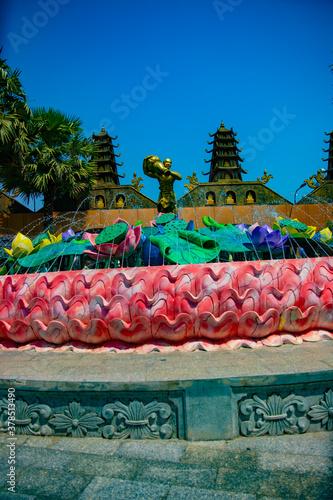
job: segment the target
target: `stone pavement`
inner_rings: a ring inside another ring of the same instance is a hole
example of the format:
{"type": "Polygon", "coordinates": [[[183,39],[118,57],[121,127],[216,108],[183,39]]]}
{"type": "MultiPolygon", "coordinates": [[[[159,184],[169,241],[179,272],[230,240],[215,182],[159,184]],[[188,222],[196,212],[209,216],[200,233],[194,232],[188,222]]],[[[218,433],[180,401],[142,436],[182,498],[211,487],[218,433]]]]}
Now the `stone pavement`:
{"type": "Polygon", "coordinates": [[[333,499],[333,432],[317,432],[298,435],[268,436],[248,438],[238,438],[231,441],[210,441],[202,442],[145,440],[141,441],[109,440],[98,438],[71,438],[24,436],[17,436],[16,449],[16,482],[15,493],[8,491],[7,475],[9,471],[7,437],[0,437],[0,498],[14,500],[70,499],[89,500],[123,499],[158,500],[263,499],[333,499]]]}

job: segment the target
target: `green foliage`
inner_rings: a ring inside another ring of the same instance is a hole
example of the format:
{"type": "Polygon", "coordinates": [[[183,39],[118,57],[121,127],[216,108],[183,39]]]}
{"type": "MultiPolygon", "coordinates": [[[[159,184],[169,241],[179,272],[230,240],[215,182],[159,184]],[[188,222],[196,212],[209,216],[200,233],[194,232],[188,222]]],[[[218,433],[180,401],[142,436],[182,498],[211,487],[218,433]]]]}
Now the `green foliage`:
{"type": "Polygon", "coordinates": [[[34,139],[31,143],[19,178],[12,179],[11,183],[22,181],[19,188],[23,194],[32,190],[44,196],[44,216],[52,218],[53,207],[55,198],[67,195],[72,198],[80,199],[88,194],[93,185],[94,179],[94,165],[90,160],[91,155],[95,152],[95,147],[89,140],[84,138],[82,134],[82,123],[79,118],[64,114],[58,110],[41,108],[36,108],[29,124],[34,133],[34,139]]]}
{"type": "MultiPolygon", "coordinates": [[[[0,168],[0,181],[3,185],[4,189],[9,191],[20,186],[11,184],[7,187],[6,182],[12,178],[17,176],[24,163],[30,142],[30,137],[28,127],[29,122],[31,118],[31,111],[26,100],[26,96],[19,78],[20,74],[20,70],[12,70],[5,59],[0,58],[0,168]]],[[[27,190],[28,197],[34,194],[31,191],[27,190]]]]}
{"type": "Polygon", "coordinates": [[[96,150],[95,145],[89,140],[83,137],[82,123],[79,118],[65,114],[60,111],[52,109],[38,108],[32,111],[27,104],[25,94],[19,78],[20,74],[18,70],[12,71],[5,59],[0,59],[0,179],[4,190],[9,192],[14,191],[20,194],[28,201],[32,198],[44,195],[44,215],[51,220],[54,207],[55,196],[60,197],[68,196],[74,199],[80,200],[87,196],[93,185],[95,178],[95,166],[91,159],[96,150]]]}

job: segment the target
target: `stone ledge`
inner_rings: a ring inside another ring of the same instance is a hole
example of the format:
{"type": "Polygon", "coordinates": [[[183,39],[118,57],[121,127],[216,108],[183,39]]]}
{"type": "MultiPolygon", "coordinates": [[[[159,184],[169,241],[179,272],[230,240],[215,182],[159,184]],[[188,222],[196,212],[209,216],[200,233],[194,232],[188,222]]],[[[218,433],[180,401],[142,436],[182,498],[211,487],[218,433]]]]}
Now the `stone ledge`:
{"type": "Polygon", "coordinates": [[[42,436],[103,437],[109,439],[168,439],[211,440],[232,439],[240,435],[249,436],[291,434],[332,429],[333,419],[329,409],[333,406],[333,373],[332,360],[333,342],[325,341],[315,344],[223,352],[207,352],[131,355],[58,353],[26,353],[9,351],[0,353],[1,372],[0,387],[0,420],[5,427],[6,394],[9,387],[15,388],[17,420],[26,422],[18,431],[22,434],[34,432],[42,436]]]}

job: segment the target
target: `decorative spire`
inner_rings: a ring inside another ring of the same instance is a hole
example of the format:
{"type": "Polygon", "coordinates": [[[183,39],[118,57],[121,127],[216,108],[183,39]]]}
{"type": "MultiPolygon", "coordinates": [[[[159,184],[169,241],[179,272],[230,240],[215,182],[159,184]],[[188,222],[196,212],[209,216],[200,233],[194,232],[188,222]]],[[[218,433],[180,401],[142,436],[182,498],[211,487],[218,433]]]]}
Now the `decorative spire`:
{"type": "Polygon", "coordinates": [[[258,182],[262,182],[260,183],[266,184],[269,180],[273,178],[273,175],[267,175],[267,170],[264,170],[264,174],[261,178],[261,180],[258,176],[257,181],[258,182]]]}
{"type": "Polygon", "coordinates": [[[329,145],[328,149],[323,149],[324,152],[328,153],[328,157],[326,158],[322,158],[323,161],[327,161],[328,162],[327,167],[327,174],[325,180],[327,180],[332,181],[333,179],[333,131],[329,133],[325,132],[325,136],[329,136],[329,140],[324,140],[325,143],[329,145]]]}
{"type": "Polygon", "coordinates": [[[323,172],[319,169],[317,172],[317,174],[313,175],[310,176],[310,179],[305,179],[304,182],[312,189],[313,189],[324,183],[325,181],[323,174],[323,172]],[[313,180],[314,178],[315,180],[315,181],[313,180]]]}
{"type": "Polygon", "coordinates": [[[116,154],[114,150],[120,144],[114,145],[112,141],[117,139],[117,136],[111,137],[105,130],[104,125],[98,135],[93,134],[93,140],[97,148],[97,152],[94,156],[93,160],[96,165],[96,181],[103,184],[108,183],[115,185],[119,185],[119,178],[124,178],[125,174],[122,175],[118,174],[117,166],[122,166],[124,163],[117,163],[116,158],[120,156],[122,153],[116,154]]]}
{"type": "Polygon", "coordinates": [[[207,163],[210,163],[210,171],[206,173],[202,172],[204,176],[209,174],[209,182],[220,182],[225,180],[242,181],[242,172],[244,175],[248,171],[243,170],[239,163],[244,161],[239,155],[240,150],[237,146],[239,141],[235,139],[236,134],[231,127],[229,131],[225,126],[223,120],[219,129],[213,134],[208,134],[214,139],[210,142],[206,141],[214,147],[210,150],[205,149],[207,153],[212,153],[212,156],[210,160],[203,160],[207,163]]]}
{"type": "Polygon", "coordinates": [[[184,185],[184,187],[187,187],[190,192],[192,190],[199,184],[198,179],[196,175],[196,171],[195,173],[194,171],[192,176],[187,176],[187,178],[189,181],[189,183],[184,185]]]}
{"type": "Polygon", "coordinates": [[[137,176],[136,172],[134,172],[133,177],[132,181],[131,179],[131,184],[134,186],[132,187],[138,191],[139,191],[144,187],[143,183],[142,185],[140,185],[140,181],[143,181],[143,178],[141,177],[137,178],[137,176]]]}

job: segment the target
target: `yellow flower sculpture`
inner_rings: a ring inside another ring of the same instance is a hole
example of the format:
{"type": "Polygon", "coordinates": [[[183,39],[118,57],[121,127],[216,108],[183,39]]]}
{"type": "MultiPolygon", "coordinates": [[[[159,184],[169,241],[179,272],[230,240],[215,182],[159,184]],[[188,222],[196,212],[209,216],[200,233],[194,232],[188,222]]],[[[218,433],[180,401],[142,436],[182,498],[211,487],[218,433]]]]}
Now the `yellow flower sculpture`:
{"type": "Polygon", "coordinates": [[[49,231],[47,233],[49,237],[50,243],[58,243],[62,242],[62,233],[61,233],[57,236],[51,235],[49,231]]]}
{"type": "Polygon", "coordinates": [[[315,235],[316,231],[317,228],[314,226],[308,226],[308,229],[305,231],[309,236],[311,238],[315,235]]]}
{"type": "Polygon", "coordinates": [[[62,232],[57,236],[52,235],[48,230],[47,234],[49,238],[45,238],[41,240],[39,244],[34,247],[32,241],[27,237],[20,233],[18,233],[12,242],[12,250],[5,248],[4,247],[4,251],[12,258],[17,259],[24,257],[32,253],[36,253],[42,248],[48,245],[53,243],[57,243],[62,241],[62,232]]]}
{"type": "Polygon", "coordinates": [[[327,227],[325,228],[319,232],[321,241],[324,242],[328,241],[328,240],[332,239],[332,234],[331,230],[327,227]]]}
{"type": "Polygon", "coordinates": [[[315,235],[316,231],[317,228],[313,226],[307,226],[299,221],[298,220],[297,218],[291,220],[291,225],[286,225],[286,220],[279,216],[273,224],[273,229],[275,230],[279,229],[283,235],[292,234],[298,234],[302,233],[305,236],[311,238],[315,235]],[[279,223],[280,220],[285,222],[285,224],[281,227],[279,223]],[[296,226],[298,225],[303,226],[304,230],[301,229],[296,226]],[[295,227],[293,227],[292,223],[295,223],[295,227]],[[307,227],[307,229],[304,228],[307,227]]]}
{"type": "Polygon", "coordinates": [[[6,248],[4,248],[4,250],[9,256],[15,258],[13,259],[17,259],[28,255],[32,252],[33,248],[33,245],[31,240],[27,237],[20,233],[17,233],[17,234],[13,241],[12,242],[12,250],[10,250],[6,248]]]}

